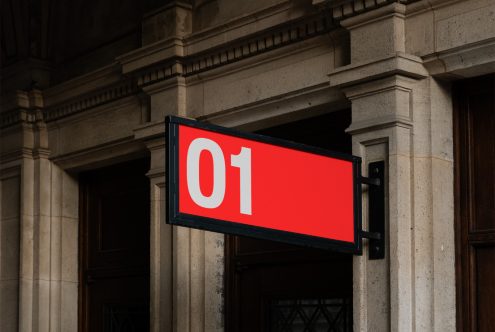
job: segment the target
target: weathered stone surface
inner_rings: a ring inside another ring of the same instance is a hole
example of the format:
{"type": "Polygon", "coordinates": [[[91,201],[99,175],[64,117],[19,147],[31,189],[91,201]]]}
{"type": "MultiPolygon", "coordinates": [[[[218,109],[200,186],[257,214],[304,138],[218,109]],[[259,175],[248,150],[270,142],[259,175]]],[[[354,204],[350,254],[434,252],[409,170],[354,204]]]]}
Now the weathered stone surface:
{"type": "MultiPolygon", "coordinates": [[[[354,330],[359,331],[455,331],[455,258],[453,178],[452,95],[449,80],[495,72],[495,6],[492,0],[451,1],[447,0],[418,1],[387,4],[383,1],[240,1],[196,1],[194,7],[177,1],[152,11],[142,19],[141,45],[130,44],[130,37],[75,60],[67,75],[99,66],[101,58],[131,50],[94,71],[69,81],[60,80],[42,91],[27,86],[3,99],[0,121],[0,331],[77,331],[79,266],[79,193],[78,172],[144,156],[150,157],[150,285],[151,331],[223,331],[224,235],[169,226],[166,222],[165,116],[170,114],[191,117],[230,127],[254,130],[351,107],[352,123],[348,130],[353,137],[353,153],[363,158],[363,170],[368,162],[384,160],[387,166],[386,197],[386,258],[381,261],[368,261],[366,243],[363,256],[354,258],[354,330]]],[[[14,66],[4,73],[13,86],[40,76],[43,85],[50,85],[37,63],[32,73],[14,66]]],[[[367,198],[365,189],[363,204],[366,212],[367,198]]]]}

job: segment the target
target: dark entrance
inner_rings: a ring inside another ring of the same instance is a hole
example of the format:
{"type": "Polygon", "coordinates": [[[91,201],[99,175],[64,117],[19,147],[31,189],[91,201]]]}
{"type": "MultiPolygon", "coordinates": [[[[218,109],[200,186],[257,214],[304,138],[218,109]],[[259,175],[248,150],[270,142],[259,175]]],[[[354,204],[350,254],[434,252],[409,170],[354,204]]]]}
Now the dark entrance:
{"type": "Polygon", "coordinates": [[[460,82],[455,86],[454,99],[455,175],[456,231],[456,260],[458,331],[495,331],[495,74],[460,82]]]}
{"type": "Polygon", "coordinates": [[[149,168],[147,161],[140,160],[84,173],[80,178],[81,189],[80,200],[81,222],[80,239],[80,331],[89,331],[93,332],[142,331],[149,330],[149,182],[145,174],[149,168]]]}
{"type": "MultiPolygon", "coordinates": [[[[239,236],[226,236],[226,298],[226,331],[268,331],[272,332],[293,331],[309,332],[326,331],[352,331],[352,255],[334,253],[321,250],[305,248],[268,241],[257,240],[239,236]]],[[[268,129],[258,132],[265,135],[286,139],[301,143],[349,153],[351,152],[351,138],[343,131],[351,124],[350,110],[337,112],[268,129]]],[[[309,168],[293,176],[304,176],[304,172],[312,172],[309,168]]]]}

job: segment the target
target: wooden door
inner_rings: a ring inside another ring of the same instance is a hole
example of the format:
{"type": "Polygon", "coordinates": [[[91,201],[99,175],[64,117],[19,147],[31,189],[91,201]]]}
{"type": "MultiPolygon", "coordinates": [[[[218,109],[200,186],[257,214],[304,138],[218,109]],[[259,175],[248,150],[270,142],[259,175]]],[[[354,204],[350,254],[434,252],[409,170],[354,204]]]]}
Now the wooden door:
{"type": "MultiPolygon", "coordinates": [[[[334,253],[322,250],[304,248],[275,242],[258,240],[236,236],[226,236],[226,331],[269,331],[273,332],[284,331],[352,331],[352,255],[334,253]]],[[[267,135],[330,149],[351,152],[351,138],[343,131],[350,125],[350,111],[346,110],[261,131],[260,133],[267,135]]],[[[293,176],[302,176],[311,169],[306,169],[293,176]]]]}
{"type": "Polygon", "coordinates": [[[495,332],[495,75],[462,81],[455,86],[454,97],[455,176],[456,230],[456,260],[458,331],[466,331],[495,332]]]}
{"type": "Polygon", "coordinates": [[[149,330],[149,183],[145,174],[149,167],[146,161],[141,160],[88,172],[81,175],[80,180],[81,187],[80,270],[80,330],[93,332],[144,331],[149,330]]]}

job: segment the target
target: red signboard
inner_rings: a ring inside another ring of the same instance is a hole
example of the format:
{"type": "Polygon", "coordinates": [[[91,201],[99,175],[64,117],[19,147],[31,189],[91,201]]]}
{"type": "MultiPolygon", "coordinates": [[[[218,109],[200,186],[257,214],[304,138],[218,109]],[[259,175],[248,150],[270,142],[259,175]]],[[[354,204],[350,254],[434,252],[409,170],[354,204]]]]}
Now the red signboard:
{"type": "Polygon", "coordinates": [[[252,134],[240,133],[232,130],[175,117],[169,117],[167,122],[168,140],[168,171],[169,223],[220,232],[241,235],[356,253],[360,251],[360,219],[361,191],[359,179],[360,175],[360,158],[349,155],[335,153],[290,142],[252,134]]]}

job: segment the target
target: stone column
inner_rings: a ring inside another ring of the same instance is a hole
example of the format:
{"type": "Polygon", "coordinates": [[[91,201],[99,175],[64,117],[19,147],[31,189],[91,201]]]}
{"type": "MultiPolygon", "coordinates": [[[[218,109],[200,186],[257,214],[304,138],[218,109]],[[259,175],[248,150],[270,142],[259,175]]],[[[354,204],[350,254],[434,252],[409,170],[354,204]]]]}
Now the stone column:
{"type": "MultiPolygon", "coordinates": [[[[151,164],[149,173],[151,190],[151,251],[150,255],[151,263],[151,325],[153,331],[175,331],[179,332],[206,331],[223,331],[223,235],[180,227],[173,227],[166,224],[166,183],[165,164],[166,160],[165,137],[165,124],[163,120],[146,124],[135,130],[136,139],[143,140],[151,153],[151,164]]],[[[152,94],[152,106],[154,97],[152,94]]]]}
{"type": "Polygon", "coordinates": [[[19,260],[20,204],[19,196],[20,178],[19,165],[12,164],[8,166],[3,163],[0,167],[0,190],[1,204],[0,208],[1,212],[0,223],[0,330],[9,332],[18,330],[18,312],[19,268],[19,260]]]}
{"type": "Polygon", "coordinates": [[[148,173],[150,180],[150,196],[151,200],[150,227],[150,293],[151,331],[173,331],[172,319],[173,309],[172,256],[174,251],[172,244],[172,228],[165,223],[166,199],[165,160],[165,123],[159,122],[146,124],[135,130],[135,135],[136,139],[143,140],[150,152],[150,169],[148,173]]]}
{"type": "Polygon", "coordinates": [[[13,148],[12,143],[14,139],[18,136],[18,129],[4,128],[0,130],[0,330],[8,332],[18,331],[19,299],[19,273],[20,251],[21,196],[20,192],[21,184],[21,160],[13,148]]]}
{"type": "MultiPolygon", "coordinates": [[[[151,154],[151,165],[149,173],[151,188],[151,316],[152,331],[174,331],[181,332],[204,331],[217,331],[223,328],[222,314],[223,306],[223,235],[214,234],[180,227],[173,227],[166,224],[165,126],[164,120],[167,115],[187,116],[186,99],[187,88],[185,78],[181,76],[183,69],[179,61],[166,69],[149,75],[145,73],[138,75],[138,84],[149,98],[148,122],[135,130],[135,137],[145,143],[151,154]],[[151,78],[155,76],[164,80],[150,85],[151,78]]],[[[183,56],[184,52],[182,39],[192,32],[192,6],[185,1],[175,1],[160,8],[145,16],[142,23],[142,37],[143,45],[150,45],[146,52],[134,52],[119,58],[125,73],[135,72],[160,60],[160,57],[173,55],[183,56]],[[150,56],[149,49],[154,49],[155,55],[150,56]]]]}
{"type": "Polygon", "coordinates": [[[42,107],[42,100],[40,91],[32,91],[28,93],[19,93],[19,109],[15,110],[17,121],[2,133],[2,140],[6,140],[1,150],[2,158],[2,172],[6,177],[2,184],[2,220],[2,234],[0,259],[4,258],[1,271],[7,279],[0,295],[0,307],[5,308],[6,319],[0,321],[1,331],[63,331],[77,329],[77,306],[78,258],[77,253],[78,219],[78,195],[77,182],[50,161],[46,126],[38,107],[42,107]]]}
{"type": "MultiPolygon", "coordinates": [[[[405,54],[405,37],[404,6],[395,3],[343,21],[342,25],[351,31],[351,64],[337,69],[330,74],[330,85],[340,87],[352,103],[352,124],[348,130],[353,136],[353,152],[363,158],[363,173],[366,174],[367,163],[377,160],[385,160],[387,165],[386,176],[386,225],[387,257],[380,261],[370,261],[366,244],[363,256],[354,258],[354,331],[455,331],[455,280],[453,202],[452,133],[450,97],[448,87],[431,78],[423,66],[421,58],[405,54]]],[[[367,228],[366,211],[363,220],[363,227],[367,228]]],[[[366,189],[363,210],[367,211],[366,189]]]]}

